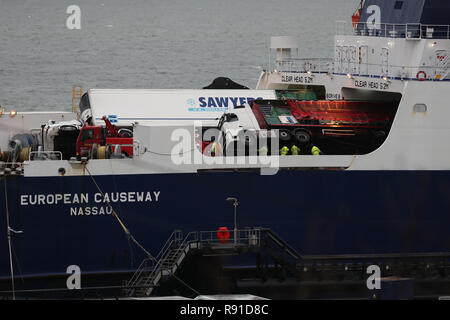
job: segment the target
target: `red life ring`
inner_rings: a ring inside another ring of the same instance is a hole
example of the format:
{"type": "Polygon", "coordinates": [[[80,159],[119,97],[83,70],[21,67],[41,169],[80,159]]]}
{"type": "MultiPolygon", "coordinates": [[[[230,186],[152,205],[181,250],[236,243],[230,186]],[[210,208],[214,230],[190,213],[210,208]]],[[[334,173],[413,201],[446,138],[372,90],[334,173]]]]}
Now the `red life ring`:
{"type": "Polygon", "coordinates": [[[217,237],[219,241],[221,244],[225,244],[230,238],[230,233],[226,227],[221,227],[217,232],[217,237]]]}
{"type": "Polygon", "coordinates": [[[425,81],[427,77],[426,73],[423,71],[419,71],[416,76],[419,81],[425,81]]]}

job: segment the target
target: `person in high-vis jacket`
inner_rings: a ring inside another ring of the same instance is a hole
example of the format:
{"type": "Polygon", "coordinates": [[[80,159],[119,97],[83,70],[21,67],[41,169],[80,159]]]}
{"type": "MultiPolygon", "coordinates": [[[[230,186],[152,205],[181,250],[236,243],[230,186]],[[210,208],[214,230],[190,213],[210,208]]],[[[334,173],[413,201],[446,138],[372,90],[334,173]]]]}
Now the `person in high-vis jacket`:
{"type": "Polygon", "coordinates": [[[291,154],[294,155],[299,155],[301,151],[301,149],[295,145],[294,144],[291,148],[291,154]]]}
{"type": "Polygon", "coordinates": [[[262,156],[267,156],[269,151],[268,147],[266,146],[264,146],[260,148],[259,151],[259,155],[262,156]]]}
{"type": "Polygon", "coordinates": [[[320,149],[317,146],[313,146],[311,149],[311,154],[317,156],[317,155],[321,155],[322,153],[320,149]]]}
{"type": "Polygon", "coordinates": [[[212,157],[219,156],[221,155],[221,147],[220,143],[218,143],[213,137],[211,145],[211,149],[210,152],[212,157]]]}
{"type": "Polygon", "coordinates": [[[287,156],[289,152],[289,148],[286,146],[284,146],[284,147],[280,149],[280,155],[283,156],[287,156]]]}

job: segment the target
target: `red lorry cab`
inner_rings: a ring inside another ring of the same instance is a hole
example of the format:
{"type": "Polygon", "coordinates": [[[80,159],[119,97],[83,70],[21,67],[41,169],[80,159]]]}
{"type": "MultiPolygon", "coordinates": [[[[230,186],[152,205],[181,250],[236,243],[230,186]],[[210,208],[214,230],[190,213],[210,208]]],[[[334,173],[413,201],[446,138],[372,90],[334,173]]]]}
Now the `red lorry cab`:
{"type": "Polygon", "coordinates": [[[106,128],[98,126],[90,126],[85,124],[82,128],[78,137],[76,145],[76,150],[77,156],[88,156],[94,145],[98,147],[102,146],[111,147],[111,152],[114,152],[117,146],[120,146],[121,152],[127,156],[132,157],[133,155],[133,137],[127,137],[119,132],[116,127],[112,125],[105,115],[102,119],[105,120],[106,128]]]}

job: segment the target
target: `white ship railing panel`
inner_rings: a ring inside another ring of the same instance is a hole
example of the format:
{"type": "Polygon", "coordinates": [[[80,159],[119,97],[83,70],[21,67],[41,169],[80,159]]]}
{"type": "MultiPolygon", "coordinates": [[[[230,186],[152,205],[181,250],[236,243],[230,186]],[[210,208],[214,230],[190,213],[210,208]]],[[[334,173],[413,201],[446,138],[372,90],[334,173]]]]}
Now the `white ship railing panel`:
{"type": "Polygon", "coordinates": [[[277,61],[275,67],[274,71],[280,72],[305,73],[315,74],[319,73],[324,74],[332,74],[354,76],[362,76],[372,78],[391,80],[407,80],[414,79],[426,81],[440,81],[446,78],[450,70],[447,66],[411,66],[384,64],[360,63],[327,59],[314,58],[310,59],[297,59],[293,58],[285,61],[277,61]]]}
{"type": "Polygon", "coordinates": [[[371,25],[364,22],[353,24],[348,23],[345,21],[338,21],[336,24],[336,34],[342,36],[358,36],[381,37],[395,38],[414,39],[450,39],[450,25],[432,25],[416,23],[400,24],[394,24],[382,23],[375,25],[371,25]]]}

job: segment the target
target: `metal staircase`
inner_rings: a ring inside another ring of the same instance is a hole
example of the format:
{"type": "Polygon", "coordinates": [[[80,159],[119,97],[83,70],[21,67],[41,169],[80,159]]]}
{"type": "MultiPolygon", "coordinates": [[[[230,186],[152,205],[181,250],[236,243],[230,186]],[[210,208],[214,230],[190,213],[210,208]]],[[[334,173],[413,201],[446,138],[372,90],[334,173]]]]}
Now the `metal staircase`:
{"type": "Polygon", "coordinates": [[[272,260],[278,264],[285,270],[295,277],[299,276],[300,272],[298,267],[301,263],[303,259],[301,255],[291,246],[284,240],[274,232],[269,229],[263,229],[261,233],[261,249],[266,256],[272,258],[272,260]]]}
{"type": "Polygon", "coordinates": [[[371,254],[325,255],[315,256],[301,255],[288,243],[270,229],[262,228],[250,228],[230,233],[230,237],[225,241],[218,238],[218,231],[198,232],[191,232],[184,238],[182,232],[178,230],[173,232],[157,256],[144,260],[131,279],[124,284],[124,295],[129,297],[133,296],[140,297],[150,296],[161,282],[167,278],[175,275],[187,256],[195,252],[205,256],[233,256],[251,253],[256,254],[256,267],[254,271],[244,270],[246,279],[254,279],[265,280],[275,277],[279,280],[294,279],[299,282],[306,281],[310,286],[316,284],[323,285],[325,279],[329,279],[332,287],[339,283],[343,286],[364,283],[367,279],[367,267],[371,265],[379,265],[386,276],[399,276],[416,278],[417,274],[421,275],[424,281],[439,276],[443,277],[450,273],[450,253],[422,254],[371,254]]]}
{"type": "Polygon", "coordinates": [[[191,249],[196,248],[198,234],[195,232],[189,233],[183,241],[183,234],[180,230],[176,230],[171,235],[159,253],[155,258],[148,258],[143,261],[130,281],[126,285],[125,292],[127,296],[150,296],[153,290],[164,277],[174,275],[181,264],[191,249]]]}
{"type": "Polygon", "coordinates": [[[154,290],[164,278],[174,276],[186,257],[195,250],[202,250],[204,254],[233,255],[248,252],[249,249],[256,250],[260,247],[261,241],[261,232],[265,232],[263,229],[257,228],[255,229],[236,230],[236,233],[230,233],[230,239],[225,243],[220,241],[217,237],[217,231],[191,232],[184,238],[182,232],[178,230],[174,231],[156,257],[148,258],[143,261],[131,279],[131,280],[125,283],[124,294],[127,296],[150,296],[154,290]]]}

